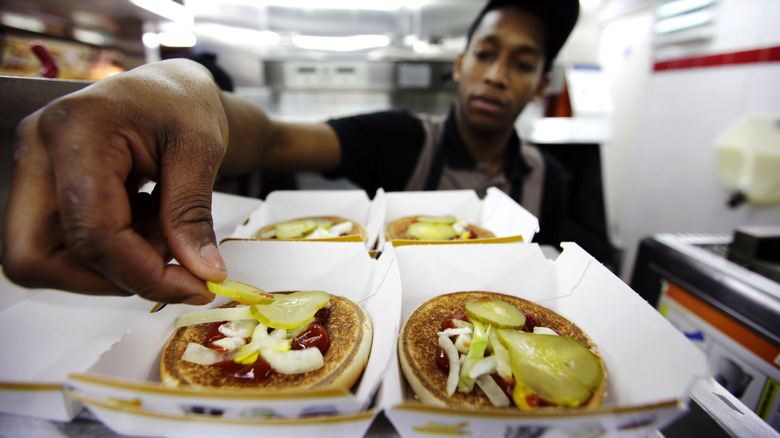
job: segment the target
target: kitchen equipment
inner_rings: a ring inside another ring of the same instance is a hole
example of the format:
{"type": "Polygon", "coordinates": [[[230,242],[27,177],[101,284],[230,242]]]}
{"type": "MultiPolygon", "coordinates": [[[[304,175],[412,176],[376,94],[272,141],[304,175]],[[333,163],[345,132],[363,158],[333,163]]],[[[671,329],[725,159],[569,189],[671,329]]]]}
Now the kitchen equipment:
{"type": "MultiPolygon", "coordinates": [[[[707,355],[710,370],[716,381],[776,430],[780,430],[780,330],[780,283],[756,271],[731,261],[729,254],[744,252],[744,238],[726,234],[659,234],[642,240],[630,284],[634,290],[653,305],[707,355]]],[[[762,251],[749,251],[752,255],[743,259],[753,259],[762,251]]],[[[745,234],[741,229],[736,235],[745,234]]]]}
{"type": "Polygon", "coordinates": [[[770,205],[780,202],[780,114],[764,113],[755,113],[742,116],[717,136],[715,143],[717,154],[717,168],[718,176],[725,188],[731,192],[729,205],[734,207],[746,201],[758,205],[770,205]]]}

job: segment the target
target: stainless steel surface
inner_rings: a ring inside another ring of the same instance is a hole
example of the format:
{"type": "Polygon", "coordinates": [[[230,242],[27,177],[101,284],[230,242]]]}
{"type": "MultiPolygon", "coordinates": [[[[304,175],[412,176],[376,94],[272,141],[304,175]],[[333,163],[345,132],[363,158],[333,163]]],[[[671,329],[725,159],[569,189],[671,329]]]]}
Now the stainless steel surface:
{"type": "Polygon", "coordinates": [[[33,13],[37,15],[56,18],[62,21],[78,20],[80,16],[82,21],[92,17],[90,23],[94,26],[108,26],[118,21],[139,21],[160,19],[157,15],[139,7],[126,0],[91,0],[87,1],[79,0],[3,0],[1,9],[16,12],[33,13]],[[94,18],[110,19],[101,23],[94,18]]]}
{"type": "Polygon", "coordinates": [[[449,62],[378,62],[351,60],[333,61],[289,60],[289,61],[263,61],[263,85],[258,87],[237,87],[236,94],[258,105],[275,118],[291,121],[307,121],[320,122],[331,118],[397,108],[405,109],[415,113],[446,113],[456,97],[456,86],[450,79],[453,64],[449,62]]]}
{"type": "Polygon", "coordinates": [[[752,331],[761,336],[774,345],[780,345],[780,283],[727,260],[721,246],[731,244],[732,235],[704,234],[681,234],[665,233],[654,236],[658,242],[679,254],[680,259],[669,266],[680,270],[669,274],[669,279],[678,281],[693,291],[700,289],[697,296],[752,331]],[[701,278],[689,276],[694,269],[687,266],[690,265],[696,268],[701,278]]]}
{"type": "MultiPolygon", "coordinates": [[[[55,98],[82,88],[89,82],[49,79],[0,76],[0,118],[0,230],[3,229],[6,206],[10,189],[13,165],[13,145],[15,129],[22,119],[55,98]]],[[[2,237],[0,233],[0,244],[2,237]]]]}
{"type": "Polygon", "coordinates": [[[402,90],[428,91],[455,90],[455,84],[449,80],[454,64],[448,61],[440,62],[431,61],[417,62],[406,61],[392,62],[378,62],[347,60],[335,61],[289,60],[287,61],[267,61],[263,62],[265,85],[274,91],[297,90],[308,90],[312,91],[335,90],[391,91],[402,90]]]}
{"type": "MultiPolygon", "coordinates": [[[[350,10],[323,3],[323,7],[302,7],[280,1],[264,2],[237,2],[232,0],[198,1],[178,0],[193,13],[194,26],[189,26],[199,39],[197,49],[221,53],[236,53],[257,59],[271,56],[286,59],[303,56],[311,59],[334,58],[366,59],[367,55],[418,57],[407,38],[441,47],[443,41],[462,38],[483,2],[474,0],[422,0],[404,7],[384,8],[383,2],[368,2],[350,10]],[[389,52],[368,49],[342,53],[324,50],[316,51],[301,49],[290,43],[292,37],[298,35],[321,36],[350,36],[367,34],[388,36],[391,41],[389,52]],[[225,37],[224,28],[240,32],[265,31],[275,32],[282,37],[281,44],[268,47],[256,41],[257,37],[225,37]]],[[[34,17],[43,20],[51,30],[67,38],[72,38],[72,29],[88,29],[108,36],[107,45],[138,53],[144,53],[141,43],[142,25],[148,23],[150,29],[165,24],[166,20],[125,0],[3,0],[0,10],[34,17]]],[[[455,52],[444,55],[446,59],[454,59],[455,52]]]]}
{"type": "MultiPolygon", "coordinates": [[[[706,354],[711,375],[730,396],[726,398],[719,392],[718,398],[725,401],[740,414],[735,417],[724,416],[731,411],[715,410],[709,413],[719,420],[755,422],[764,424],[744,425],[739,427],[769,427],[780,431],[780,408],[777,397],[777,383],[780,379],[777,367],[780,342],[780,284],[770,279],[736,264],[725,258],[734,237],[729,233],[691,233],[687,234],[658,234],[643,240],[640,245],[631,285],[634,290],[664,313],[669,320],[706,354]]],[[[706,409],[719,404],[705,392],[700,392],[698,403],[707,403],[706,409]]],[[[738,434],[734,436],[764,436],[738,434]]]]}
{"type": "Polygon", "coordinates": [[[660,432],[663,437],[674,438],[705,437],[709,438],[720,437],[780,437],[779,433],[771,427],[722,386],[710,378],[701,380],[692,388],[691,395],[693,400],[688,413],[660,432]]]}

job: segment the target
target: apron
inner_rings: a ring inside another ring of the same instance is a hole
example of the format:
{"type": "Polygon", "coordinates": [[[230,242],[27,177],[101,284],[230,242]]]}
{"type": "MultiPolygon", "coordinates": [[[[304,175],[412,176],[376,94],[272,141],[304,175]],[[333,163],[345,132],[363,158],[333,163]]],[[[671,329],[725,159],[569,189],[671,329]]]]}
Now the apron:
{"type": "Polygon", "coordinates": [[[520,187],[513,187],[503,173],[490,180],[478,169],[456,169],[445,166],[445,149],[442,141],[446,115],[418,115],[423,124],[426,135],[425,142],[412,175],[405,188],[408,191],[433,190],[451,190],[474,189],[480,197],[484,197],[488,187],[494,186],[508,194],[536,217],[540,217],[545,174],[545,163],[542,154],[535,146],[521,142],[520,151],[522,158],[531,170],[524,177],[520,187]]]}

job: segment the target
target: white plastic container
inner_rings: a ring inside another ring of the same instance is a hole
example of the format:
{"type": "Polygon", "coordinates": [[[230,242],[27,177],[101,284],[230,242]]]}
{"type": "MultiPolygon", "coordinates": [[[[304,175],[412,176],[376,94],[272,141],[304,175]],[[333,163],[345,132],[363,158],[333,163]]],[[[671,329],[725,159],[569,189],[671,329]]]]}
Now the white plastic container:
{"type": "Polygon", "coordinates": [[[771,205],[780,202],[780,114],[764,113],[753,113],[745,115],[730,125],[716,137],[715,144],[717,155],[717,173],[724,187],[732,193],[732,202],[735,204],[742,200],[759,205],[771,205]]]}

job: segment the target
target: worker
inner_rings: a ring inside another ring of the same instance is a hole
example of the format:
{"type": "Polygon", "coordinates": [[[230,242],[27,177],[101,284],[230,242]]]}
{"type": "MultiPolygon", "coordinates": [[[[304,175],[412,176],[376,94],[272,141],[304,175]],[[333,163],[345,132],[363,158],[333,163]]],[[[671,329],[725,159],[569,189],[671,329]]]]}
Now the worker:
{"type": "Polygon", "coordinates": [[[10,280],[28,287],[47,287],[89,294],[138,295],[153,301],[204,305],[213,299],[203,280],[225,280],[227,272],[216,243],[211,214],[212,187],[217,174],[234,175],[258,169],[317,171],[333,177],[346,177],[367,190],[475,189],[479,194],[492,185],[502,189],[540,219],[540,236],[555,244],[564,214],[564,187],[559,165],[533,146],[521,142],[515,130],[515,121],[527,103],[543,95],[554,59],[577,21],[579,0],[489,0],[468,30],[467,46],[454,62],[453,79],[458,85],[457,97],[448,115],[420,116],[397,110],[337,119],[317,124],[284,123],[271,120],[260,108],[234,94],[220,91],[207,69],[194,61],[179,59],[150,63],[100,81],[54,101],[27,117],[19,126],[14,168],[3,239],[3,270],[10,280]],[[152,194],[137,190],[147,179],[157,183],[152,194]]]}

